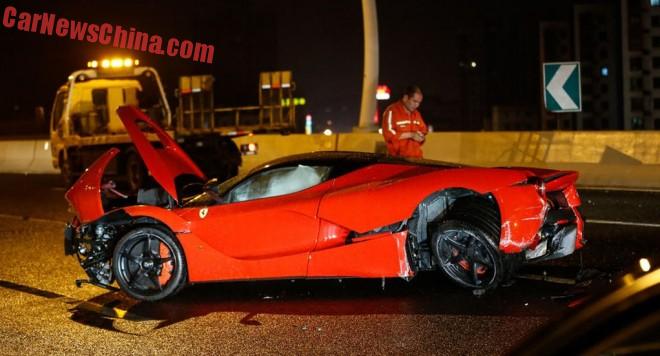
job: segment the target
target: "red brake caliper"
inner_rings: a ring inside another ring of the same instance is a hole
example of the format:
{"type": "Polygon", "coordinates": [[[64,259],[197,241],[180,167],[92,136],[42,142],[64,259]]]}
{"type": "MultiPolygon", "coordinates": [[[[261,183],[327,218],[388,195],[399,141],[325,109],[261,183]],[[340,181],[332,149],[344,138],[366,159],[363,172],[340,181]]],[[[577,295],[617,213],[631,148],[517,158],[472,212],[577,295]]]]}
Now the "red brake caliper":
{"type": "MultiPolygon", "coordinates": [[[[160,285],[164,286],[169,280],[174,267],[172,259],[168,261],[163,263],[162,266],[160,275],[158,277],[160,285]]],[[[170,251],[164,243],[159,242],[159,253],[161,259],[166,259],[171,257],[170,251]]]]}
{"type": "MultiPolygon", "coordinates": [[[[470,267],[468,261],[462,258],[461,259],[458,263],[463,269],[469,271],[470,269],[470,267]]],[[[460,253],[460,252],[458,249],[454,248],[453,247],[451,252],[453,257],[458,257],[460,253]]]]}
{"type": "MultiPolygon", "coordinates": [[[[467,271],[471,271],[471,267],[469,263],[466,259],[461,259],[458,263],[463,269],[467,271]]],[[[481,275],[487,272],[487,267],[482,265],[478,267],[476,271],[478,275],[481,275]]],[[[455,257],[459,255],[459,251],[453,247],[452,251],[452,255],[455,257]]]]}

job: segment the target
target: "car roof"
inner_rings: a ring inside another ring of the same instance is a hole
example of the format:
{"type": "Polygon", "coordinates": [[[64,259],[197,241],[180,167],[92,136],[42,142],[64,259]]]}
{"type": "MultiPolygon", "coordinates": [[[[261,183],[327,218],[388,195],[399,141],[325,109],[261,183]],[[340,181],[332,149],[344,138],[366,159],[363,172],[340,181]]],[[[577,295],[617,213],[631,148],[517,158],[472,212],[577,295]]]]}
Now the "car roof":
{"type": "Polygon", "coordinates": [[[348,164],[366,166],[372,164],[399,164],[408,165],[435,166],[439,168],[455,168],[462,167],[462,165],[438,161],[421,159],[406,158],[389,156],[385,154],[364,152],[346,151],[320,151],[316,152],[300,154],[288,156],[271,161],[259,166],[252,171],[255,172],[270,168],[295,165],[317,165],[332,166],[348,164]]]}

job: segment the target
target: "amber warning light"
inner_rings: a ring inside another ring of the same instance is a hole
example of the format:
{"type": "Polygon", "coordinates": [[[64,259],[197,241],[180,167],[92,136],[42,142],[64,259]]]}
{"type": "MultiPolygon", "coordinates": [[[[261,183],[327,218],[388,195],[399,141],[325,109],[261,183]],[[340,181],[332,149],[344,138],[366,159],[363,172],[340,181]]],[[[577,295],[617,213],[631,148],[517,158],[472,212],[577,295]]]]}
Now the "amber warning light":
{"type": "Polygon", "coordinates": [[[121,68],[127,68],[139,65],[139,60],[130,58],[107,58],[99,61],[95,60],[89,61],[87,63],[87,67],[93,69],[100,68],[104,69],[121,68]]]}

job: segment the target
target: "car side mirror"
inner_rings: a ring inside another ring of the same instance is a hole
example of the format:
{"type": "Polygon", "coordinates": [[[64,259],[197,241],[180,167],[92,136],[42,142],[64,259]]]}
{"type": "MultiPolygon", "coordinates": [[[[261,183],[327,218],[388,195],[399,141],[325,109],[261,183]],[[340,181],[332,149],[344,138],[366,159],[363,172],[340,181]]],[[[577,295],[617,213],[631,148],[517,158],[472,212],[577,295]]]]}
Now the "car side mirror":
{"type": "Polygon", "coordinates": [[[207,181],[204,185],[205,188],[218,183],[218,178],[214,177],[207,181]]]}

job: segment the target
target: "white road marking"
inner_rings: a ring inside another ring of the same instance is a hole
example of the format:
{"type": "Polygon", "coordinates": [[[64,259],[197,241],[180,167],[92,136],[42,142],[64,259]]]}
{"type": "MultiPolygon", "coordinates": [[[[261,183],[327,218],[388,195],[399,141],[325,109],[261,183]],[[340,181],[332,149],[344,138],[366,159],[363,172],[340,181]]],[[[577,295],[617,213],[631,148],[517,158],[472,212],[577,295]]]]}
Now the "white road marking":
{"type": "Polygon", "coordinates": [[[588,223],[586,224],[599,224],[622,225],[626,226],[649,227],[653,227],[660,228],[660,224],[656,223],[643,223],[637,222],[615,221],[605,220],[591,219],[587,218],[586,222],[588,223]]]}
{"type": "Polygon", "coordinates": [[[590,190],[609,191],[613,191],[634,192],[641,192],[660,193],[660,188],[632,188],[616,187],[594,186],[584,186],[578,185],[577,187],[578,191],[583,190],[590,190]]]}
{"type": "Polygon", "coordinates": [[[10,214],[4,214],[0,213],[0,218],[4,218],[18,220],[27,221],[52,223],[63,224],[66,222],[65,221],[49,219],[37,218],[27,216],[23,216],[10,214]]]}

